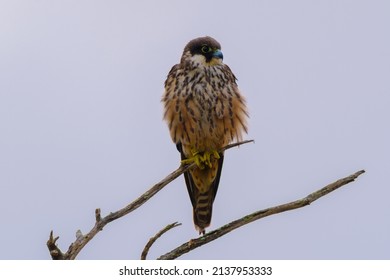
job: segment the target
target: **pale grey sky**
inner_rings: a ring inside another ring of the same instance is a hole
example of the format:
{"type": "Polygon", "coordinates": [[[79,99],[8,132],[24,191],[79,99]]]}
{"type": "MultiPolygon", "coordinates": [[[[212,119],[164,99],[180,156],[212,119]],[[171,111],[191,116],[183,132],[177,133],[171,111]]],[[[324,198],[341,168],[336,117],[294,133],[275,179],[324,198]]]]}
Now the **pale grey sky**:
{"type": "MultiPolygon", "coordinates": [[[[226,154],[219,191],[215,201],[211,230],[253,211],[300,198],[328,183],[362,169],[368,171],[355,182],[302,209],[266,218],[229,234],[182,257],[182,259],[390,259],[389,123],[390,89],[390,1],[254,1],[10,1],[0,0],[0,210],[2,214],[0,246],[0,259],[50,259],[45,243],[51,229],[60,237],[58,244],[65,251],[73,240],[78,229],[85,233],[94,225],[94,208],[101,207],[103,215],[123,207],[179,166],[179,156],[162,119],[161,97],[165,78],[172,65],[178,62],[185,44],[195,37],[210,35],[221,43],[225,61],[237,76],[239,87],[247,98],[250,115],[248,139],[255,139],[256,143],[229,150],[226,154]]],[[[137,259],[148,239],[167,224],[176,221],[184,224],[165,235],[152,247],[149,257],[155,258],[198,235],[193,226],[191,205],[183,178],[179,178],[154,197],[145,205],[128,216],[107,226],[80,254],[79,259],[137,259]]]]}

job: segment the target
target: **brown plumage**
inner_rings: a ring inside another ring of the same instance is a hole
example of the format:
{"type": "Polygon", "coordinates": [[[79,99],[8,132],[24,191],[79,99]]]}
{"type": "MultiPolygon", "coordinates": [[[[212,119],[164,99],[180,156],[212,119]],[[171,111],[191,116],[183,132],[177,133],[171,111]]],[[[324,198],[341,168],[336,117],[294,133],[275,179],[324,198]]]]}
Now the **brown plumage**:
{"type": "Polygon", "coordinates": [[[186,184],[193,207],[194,224],[199,233],[205,233],[205,228],[211,224],[212,206],[218,188],[224,156],[220,149],[233,141],[241,141],[243,132],[247,132],[246,120],[248,116],[244,98],[240,93],[236,83],[236,78],[227,65],[222,62],[223,57],[220,44],[214,39],[210,37],[201,37],[190,41],[185,47],[180,62],[172,67],[165,82],[165,90],[162,100],[164,104],[164,118],[167,122],[172,140],[181,154],[181,158],[183,162],[195,161],[197,166],[184,174],[186,184]]]}

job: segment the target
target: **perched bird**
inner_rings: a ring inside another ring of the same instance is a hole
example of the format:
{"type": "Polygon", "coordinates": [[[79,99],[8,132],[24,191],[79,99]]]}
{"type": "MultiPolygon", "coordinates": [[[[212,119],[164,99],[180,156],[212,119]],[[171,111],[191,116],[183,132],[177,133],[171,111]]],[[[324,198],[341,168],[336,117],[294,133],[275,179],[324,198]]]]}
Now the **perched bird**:
{"type": "Polygon", "coordinates": [[[247,126],[246,122],[248,115],[244,98],[241,94],[236,83],[236,78],[228,66],[223,63],[223,57],[220,44],[214,39],[208,36],[193,39],[185,47],[180,62],[172,67],[165,82],[165,90],[162,100],[164,104],[164,118],[168,125],[171,137],[181,155],[182,164],[197,163],[194,168],[184,173],[185,180],[193,208],[193,216],[195,227],[201,235],[205,233],[205,228],[210,225],[212,213],[212,206],[218,189],[224,157],[221,148],[234,141],[241,141],[243,132],[247,133],[247,126]]]}

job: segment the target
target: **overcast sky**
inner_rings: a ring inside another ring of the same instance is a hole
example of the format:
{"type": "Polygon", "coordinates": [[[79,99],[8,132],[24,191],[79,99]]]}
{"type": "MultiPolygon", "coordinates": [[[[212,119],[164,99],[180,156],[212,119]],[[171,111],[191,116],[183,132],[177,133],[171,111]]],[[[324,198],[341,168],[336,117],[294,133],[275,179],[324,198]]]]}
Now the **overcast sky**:
{"type": "MultiPolygon", "coordinates": [[[[209,35],[221,42],[224,59],[237,77],[239,86],[247,99],[250,114],[248,139],[255,139],[255,143],[227,151],[219,189],[214,205],[211,229],[257,210],[298,199],[327,184],[362,169],[367,171],[358,180],[304,208],[259,220],[181,257],[185,259],[390,259],[390,162],[390,111],[390,1],[329,0],[323,1],[84,1],[0,1],[0,210],[2,214],[0,246],[0,259],[51,259],[45,244],[51,230],[60,237],[58,244],[65,251],[74,240],[76,231],[88,232],[94,224],[94,209],[100,207],[103,215],[123,207],[179,166],[180,159],[162,117],[161,97],[166,76],[171,67],[178,62],[185,44],[193,38],[209,35]]],[[[151,236],[169,223],[177,221],[183,224],[164,235],[151,249],[149,258],[155,258],[198,235],[193,226],[191,205],[184,182],[181,176],[133,213],[108,225],[79,255],[79,259],[138,259],[144,246],[151,236]]]]}

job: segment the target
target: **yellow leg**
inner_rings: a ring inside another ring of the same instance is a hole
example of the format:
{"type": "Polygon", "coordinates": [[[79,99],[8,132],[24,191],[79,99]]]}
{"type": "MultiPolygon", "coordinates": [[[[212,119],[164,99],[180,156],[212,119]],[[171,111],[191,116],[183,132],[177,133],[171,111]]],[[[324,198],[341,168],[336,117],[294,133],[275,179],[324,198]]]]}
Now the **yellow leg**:
{"type": "Polygon", "coordinates": [[[210,168],[212,167],[212,163],[211,162],[214,157],[214,159],[218,159],[220,158],[219,154],[217,150],[206,151],[202,153],[193,150],[192,152],[192,156],[187,159],[181,161],[182,164],[191,164],[195,162],[197,166],[201,169],[204,169],[206,166],[210,168]]]}

